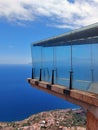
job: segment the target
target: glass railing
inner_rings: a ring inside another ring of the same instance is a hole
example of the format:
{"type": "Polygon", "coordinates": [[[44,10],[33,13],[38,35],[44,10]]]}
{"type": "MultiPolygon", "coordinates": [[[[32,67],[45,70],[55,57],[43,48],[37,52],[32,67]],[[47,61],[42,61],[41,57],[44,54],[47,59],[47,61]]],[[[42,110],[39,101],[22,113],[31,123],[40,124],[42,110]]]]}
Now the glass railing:
{"type": "MultiPolygon", "coordinates": [[[[70,46],[61,46],[57,47],[32,47],[32,62],[34,70],[34,78],[38,79],[39,80],[41,75],[41,80],[44,81],[51,83],[52,83],[52,77],[53,79],[54,81],[53,83],[55,84],[59,84],[64,86],[69,87],[70,83],[70,79],[71,63],[70,58],[71,60],[70,50],[70,46]],[[40,76],[40,69],[42,70],[40,76]],[[54,75],[53,73],[54,71],[54,75]],[[55,76],[53,77],[51,76],[55,76]]],[[[72,56],[72,69],[73,73],[72,82],[72,87],[73,89],[77,89],[85,91],[90,91],[96,93],[98,93],[98,57],[97,59],[98,53],[98,45],[96,44],[87,44],[89,45],[85,45],[73,46],[72,51],[73,49],[72,56]]]]}
{"type": "Polygon", "coordinates": [[[92,52],[91,53],[92,57],[91,58],[92,62],[91,63],[91,68],[90,70],[91,74],[90,72],[91,76],[91,82],[89,86],[88,91],[95,93],[97,93],[98,95],[98,44],[92,44],[91,46],[92,52]]]}
{"type": "Polygon", "coordinates": [[[74,71],[73,76],[73,88],[76,89],[87,91],[93,92],[94,93],[98,93],[98,68],[97,64],[98,66],[98,61],[97,57],[98,53],[97,48],[98,50],[98,45],[96,44],[89,44],[87,45],[73,46],[73,73],[74,71]]]}
{"type": "Polygon", "coordinates": [[[43,47],[42,52],[42,80],[48,82],[52,83],[51,82],[52,71],[53,63],[53,48],[49,47],[50,48],[43,47]]]}
{"type": "Polygon", "coordinates": [[[34,78],[39,80],[40,76],[41,60],[41,48],[43,47],[37,47],[39,46],[33,47],[33,45],[31,49],[32,61],[33,75],[34,78]]]}
{"type": "Polygon", "coordinates": [[[58,84],[63,85],[67,87],[69,86],[69,75],[70,67],[70,63],[69,56],[70,58],[70,53],[68,53],[70,49],[69,47],[61,46],[59,47],[55,47],[55,57],[54,61],[55,63],[54,62],[55,66],[54,64],[55,68],[55,76],[56,74],[55,78],[56,76],[55,80],[55,84],[58,84]]]}
{"type": "Polygon", "coordinates": [[[90,45],[81,45],[77,46],[73,46],[73,88],[81,90],[88,90],[88,88],[91,82],[91,68],[90,53],[90,45]]]}

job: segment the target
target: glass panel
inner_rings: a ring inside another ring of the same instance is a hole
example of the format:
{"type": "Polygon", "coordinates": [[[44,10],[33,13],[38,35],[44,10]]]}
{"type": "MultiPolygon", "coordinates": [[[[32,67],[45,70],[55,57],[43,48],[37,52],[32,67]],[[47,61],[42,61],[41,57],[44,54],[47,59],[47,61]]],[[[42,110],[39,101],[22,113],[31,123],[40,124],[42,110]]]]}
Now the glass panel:
{"type": "Polygon", "coordinates": [[[34,77],[35,79],[39,79],[40,74],[41,62],[41,47],[36,46],[32,46],[32,51],[31,49],[32,53],[31,52],[32,56],[32,66],[34,69],[34,77]]]}
{"type": "Polygon", "coordinates": [[[76,46],[73,46],[73,88],[81,90],[85,90],[87,91],[91,82],[91,58],[90,49],[90,45],[80,45],[76,46]]]}
{"type": "Polygon", "coordinates": [[[51,82],[52,73],[53,65],[53,48],[51,47],[43,47],[42,50],[42,80],[44,81],[51,82]]]}
{"type": "MultiPolygon", "coordinates": [[[[39,79],[40,74],[40,70],[42,67],[42,80],[45,81],[50,82],[51,84],[52,76],[52,70],[54,70],[54,83],[57,84],[63,85],[69,87],[70,69],[71,62],[70,61],[70,46],[66,46],[50,47],[40,47],[32,46],[32,65],[34,69],[34,78],[39,79]]],[[[73,64],[73,88],[81,90],[89,91],[91,92],[98,93],[98,44],[90,44],[86,45],[74,45],[73,48],[73,54],[72,58],[73,64]]]]}
{"type": "Polygon", "coordinates": [[[58,46],[60,47],[55,47],[55,56],[56,54],[55,58],[56,56],[55,61],[55,71],[56,69],[55,76],[56,74],[55,83],[58,84],[63,85],[69,87],[69,79],[70,65],[70,47],[66,46],[58,46]]]}
{"type": "Polygon", "coordinates": [[[92,59],[91,57],[92,61],[91,64],[92,62],[91,71],[92,69],[91,73],[91,77],[92,81],[88,89],[88,91],[93,92],[98,94],[98,44],[92,44],[91,47],[92,51],[91,56],[92,54],[92,59]]]}

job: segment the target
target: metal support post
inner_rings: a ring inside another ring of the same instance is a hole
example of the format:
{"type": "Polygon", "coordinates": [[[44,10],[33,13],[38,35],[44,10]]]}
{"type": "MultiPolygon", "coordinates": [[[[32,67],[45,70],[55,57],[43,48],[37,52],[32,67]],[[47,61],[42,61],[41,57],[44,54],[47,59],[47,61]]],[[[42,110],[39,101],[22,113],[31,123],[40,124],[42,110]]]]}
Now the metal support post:
{"type": "Polygon", "coordinates": [[[54,84],[54,70],[52,70],[52,79],[51,84],[54,84]]]}
{"type": "Polygon", "coordinates": [[[73,58],[72,57],[73,53],[72,42],[71,43],[71,47],[70,45],[71,49],[70,47],[71,51],[71,58],[70,56],[71,64],[70,77],[69,89],[72,89],[73,75],[73,58]]]}
{"type": "Polygon", "coordinates": [[[34,79],[34,68],[32,68],[32,79],[34,79]]]}
{"type": "Polygon", "coordinates": [[[69,89],[72,89],[72,85],[73,79],[73,71],[70,71],[70,80],[69,89]]]}
{"type": "Polygon", "coordinates": [[[39,81],[42,81],[42,69],[40,69],[40,74],[39,81]]]}

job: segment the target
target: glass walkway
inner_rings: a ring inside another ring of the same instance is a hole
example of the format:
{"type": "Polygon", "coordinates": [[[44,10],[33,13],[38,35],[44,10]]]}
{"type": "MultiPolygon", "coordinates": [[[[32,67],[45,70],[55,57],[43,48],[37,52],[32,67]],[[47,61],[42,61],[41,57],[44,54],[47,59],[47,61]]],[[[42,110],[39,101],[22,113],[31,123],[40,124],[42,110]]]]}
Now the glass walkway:
{"type": "Polygon", "coordinates": [[[68,87],[68,89],[74,89],[92,92],[98,94],[98,23],[73,31],[54,37],[44,40],[34,43],[33,42],[31,47],[32,55],[32,79],[37,79],[40,81],[44,81],[48,82],[52,84],[57,84],[62,85],[68,87]]]}

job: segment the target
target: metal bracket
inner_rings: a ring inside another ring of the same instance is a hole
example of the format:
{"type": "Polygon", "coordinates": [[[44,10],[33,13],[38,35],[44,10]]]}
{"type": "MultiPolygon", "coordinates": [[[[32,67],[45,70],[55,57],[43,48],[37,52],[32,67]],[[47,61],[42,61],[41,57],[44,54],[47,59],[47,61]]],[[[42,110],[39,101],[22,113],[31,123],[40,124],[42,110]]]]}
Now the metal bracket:
{"type": "Polygon", "coordinates": [[[47,89],[51,90],[51,84],[47,84],[47,89]]]}
{"type": "Polygon", "coordinates": [[[64,89],[64,94],[69,95],[70,95],[70,90],[66,89],[65,91],[64,89]]]}

